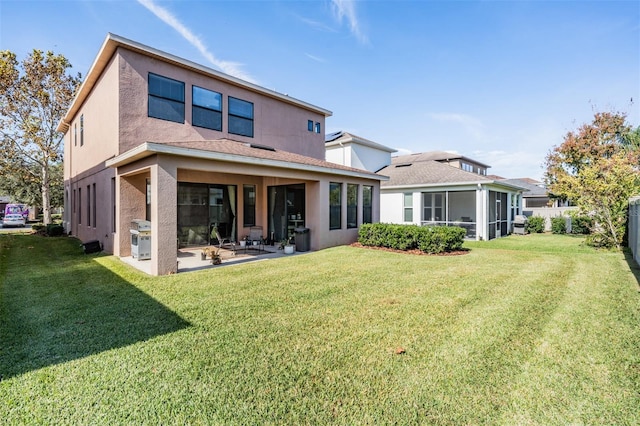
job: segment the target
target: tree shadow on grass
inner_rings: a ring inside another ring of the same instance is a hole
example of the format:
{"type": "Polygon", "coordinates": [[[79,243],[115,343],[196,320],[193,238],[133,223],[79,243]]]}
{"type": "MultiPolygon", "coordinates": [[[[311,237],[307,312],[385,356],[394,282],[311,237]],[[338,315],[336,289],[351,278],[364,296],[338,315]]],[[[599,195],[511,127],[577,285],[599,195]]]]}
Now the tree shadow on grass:
{"type": "MultiPolygon", "coordinates": [[[[83,254],[69,260],[61,260],[46,267],[25,263],[23,267],[15,268],[15,262],[10,270],[0,271],[0,278],[4,278],[0,285],[0,381],[27,372],[133,344],[189,327],[189,323],[160,303],[122,278],[83,254]]],[[[42,259],[33,259],[37,264],[42,259]]]]}

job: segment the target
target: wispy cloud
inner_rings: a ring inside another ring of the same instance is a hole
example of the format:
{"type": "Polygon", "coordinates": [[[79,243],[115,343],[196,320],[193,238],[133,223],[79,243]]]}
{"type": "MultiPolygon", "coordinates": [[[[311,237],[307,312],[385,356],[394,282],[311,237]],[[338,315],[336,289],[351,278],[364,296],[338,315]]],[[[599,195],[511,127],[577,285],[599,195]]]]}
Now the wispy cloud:
{"type": "Polygon", "coordinates": [[[305,57],[306,56],[311,59],[317,62],[324,63],[326,62],[325,59],[318,57],[308,53],[305,53],[305,57]]]}
{"type": "Polygon", "coordinates": [[[310,19],[297,15],[295,15],[300,21],[313,28],[321,31],[335,33],[339,31],[335,28],[331,27],[321,22],[310,19]]]}
{"type": "Polygon", "coordinates": [[[151,12],[157,17],[175,30],[194,47],[198,50],[203,57],[213,65],[229,75],[254,83],[257,83],[252,77],[241,69],[241,64],[237,63],[218,59],[211,53],[199,37],[197,36],[188,28],[174,16],[171,12],[155,3],[153,0],[136,0],[143,6],[151,12]]]}
{"type": "Polygon", "coordinates": [[[366,44],[369,42],[367,36],[362,32],[356,12],[356,2],[353,0],[332,0],[332,5],[334,13],[339,22],[346,18],[351,32],[361,44],[366,44]]]}
{"type": "Polygon", "coordinates": [[[436,121],[445,122],[451,122],[459,124],[469,133],[476,138],[481,138],[484,134],[485,127],[482,121],[475,117],[469,115],[456,113],[432,113],[428,116],[436,121]]]}

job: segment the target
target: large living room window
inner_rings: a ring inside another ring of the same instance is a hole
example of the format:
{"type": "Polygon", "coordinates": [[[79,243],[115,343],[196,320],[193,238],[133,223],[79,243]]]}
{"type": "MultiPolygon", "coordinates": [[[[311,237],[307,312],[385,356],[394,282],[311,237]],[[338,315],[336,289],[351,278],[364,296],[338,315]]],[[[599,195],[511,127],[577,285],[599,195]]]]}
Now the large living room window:
{"type": "Polygon", "coordinates": [[[192,92],[193,102],[192,109],[192,123],[194,126],[206,128],[219,131],[222,131],[222,94],[195,86],[192,86],[192,92]]]}
{"type": "Polygon", "coordinates": [[[254,121],[254,104],[237,98],[229,97],[228,100],[228,131],[233,134],[250,137],[254,137],[254,131],[253,127],[254,121]]]}
{"type": "Polygon", "coordinates": [[[148,116],[179,123],[184,123],[185,104],[185,84],[179,81],[151,73],[148,74],[148,116]]]}
{"type": "Polygon", "coordinates": [[[342,184],[338,183],[330,182],[330,230],[341,229],[341,210],[342,188],[342,184]]]}

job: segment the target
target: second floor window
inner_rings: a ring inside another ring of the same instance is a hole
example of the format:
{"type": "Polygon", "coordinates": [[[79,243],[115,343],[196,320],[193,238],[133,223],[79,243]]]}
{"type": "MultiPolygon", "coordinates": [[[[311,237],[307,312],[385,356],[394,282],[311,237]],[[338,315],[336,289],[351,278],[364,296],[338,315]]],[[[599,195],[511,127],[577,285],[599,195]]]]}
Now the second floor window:
{"type": "Polygon", "coordinates": [[[184,83],[179,81],[158,75],[149,73],[148,78],[148,116],[179,123],[184,123],[185,101],[185,96],[184,83]]]}
{"type": "Polygon", "coordinates": [[[222,131],[222,94],[195,86],[193,86],[192,89],[193,100],[192,111],[192,125],[205,128],[220,131],[222,131]]]}
{"type": "Polygon", "coordinates": [[[228,132],[234,134],[250,137],[254,137],[254,107],[253,103],[231,97],[228,97],[228,132]]]}

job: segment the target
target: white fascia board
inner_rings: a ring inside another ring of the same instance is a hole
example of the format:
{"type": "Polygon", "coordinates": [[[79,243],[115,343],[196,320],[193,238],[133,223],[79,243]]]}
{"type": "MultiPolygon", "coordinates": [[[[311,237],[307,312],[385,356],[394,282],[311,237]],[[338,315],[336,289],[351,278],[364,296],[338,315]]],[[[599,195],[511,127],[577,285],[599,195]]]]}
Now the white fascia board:
{"type": "Polygon", "coordinates": [[[500,187],[511,190],[511,191],[522,192],[523,188],[513,185],[505,184],[493,181],[472,181],[468,182],[448,182],[428,184],[401,185],[391,186],[387,186],[381,187],[381,191],[388,190],[417,189],[415,188],[432,188],[456,186],[465,186],[500,187]]]}
{"type": "Polygon", "coordinates": [[[326,167],[303,164],[279,160],[275,160],[224,153],[187,148],[176,147],[169,145],[149,142],[145,142],[137,147],[104,162],[106,167],[119,167],[149,156],[155,154],[163,154],[187,157],[236,163],[256,165],[302,171],[309,171],[318,173],[338,175],[384,181],[389,179],[388,177],[369,173],[336,169],[326,167]]]}

